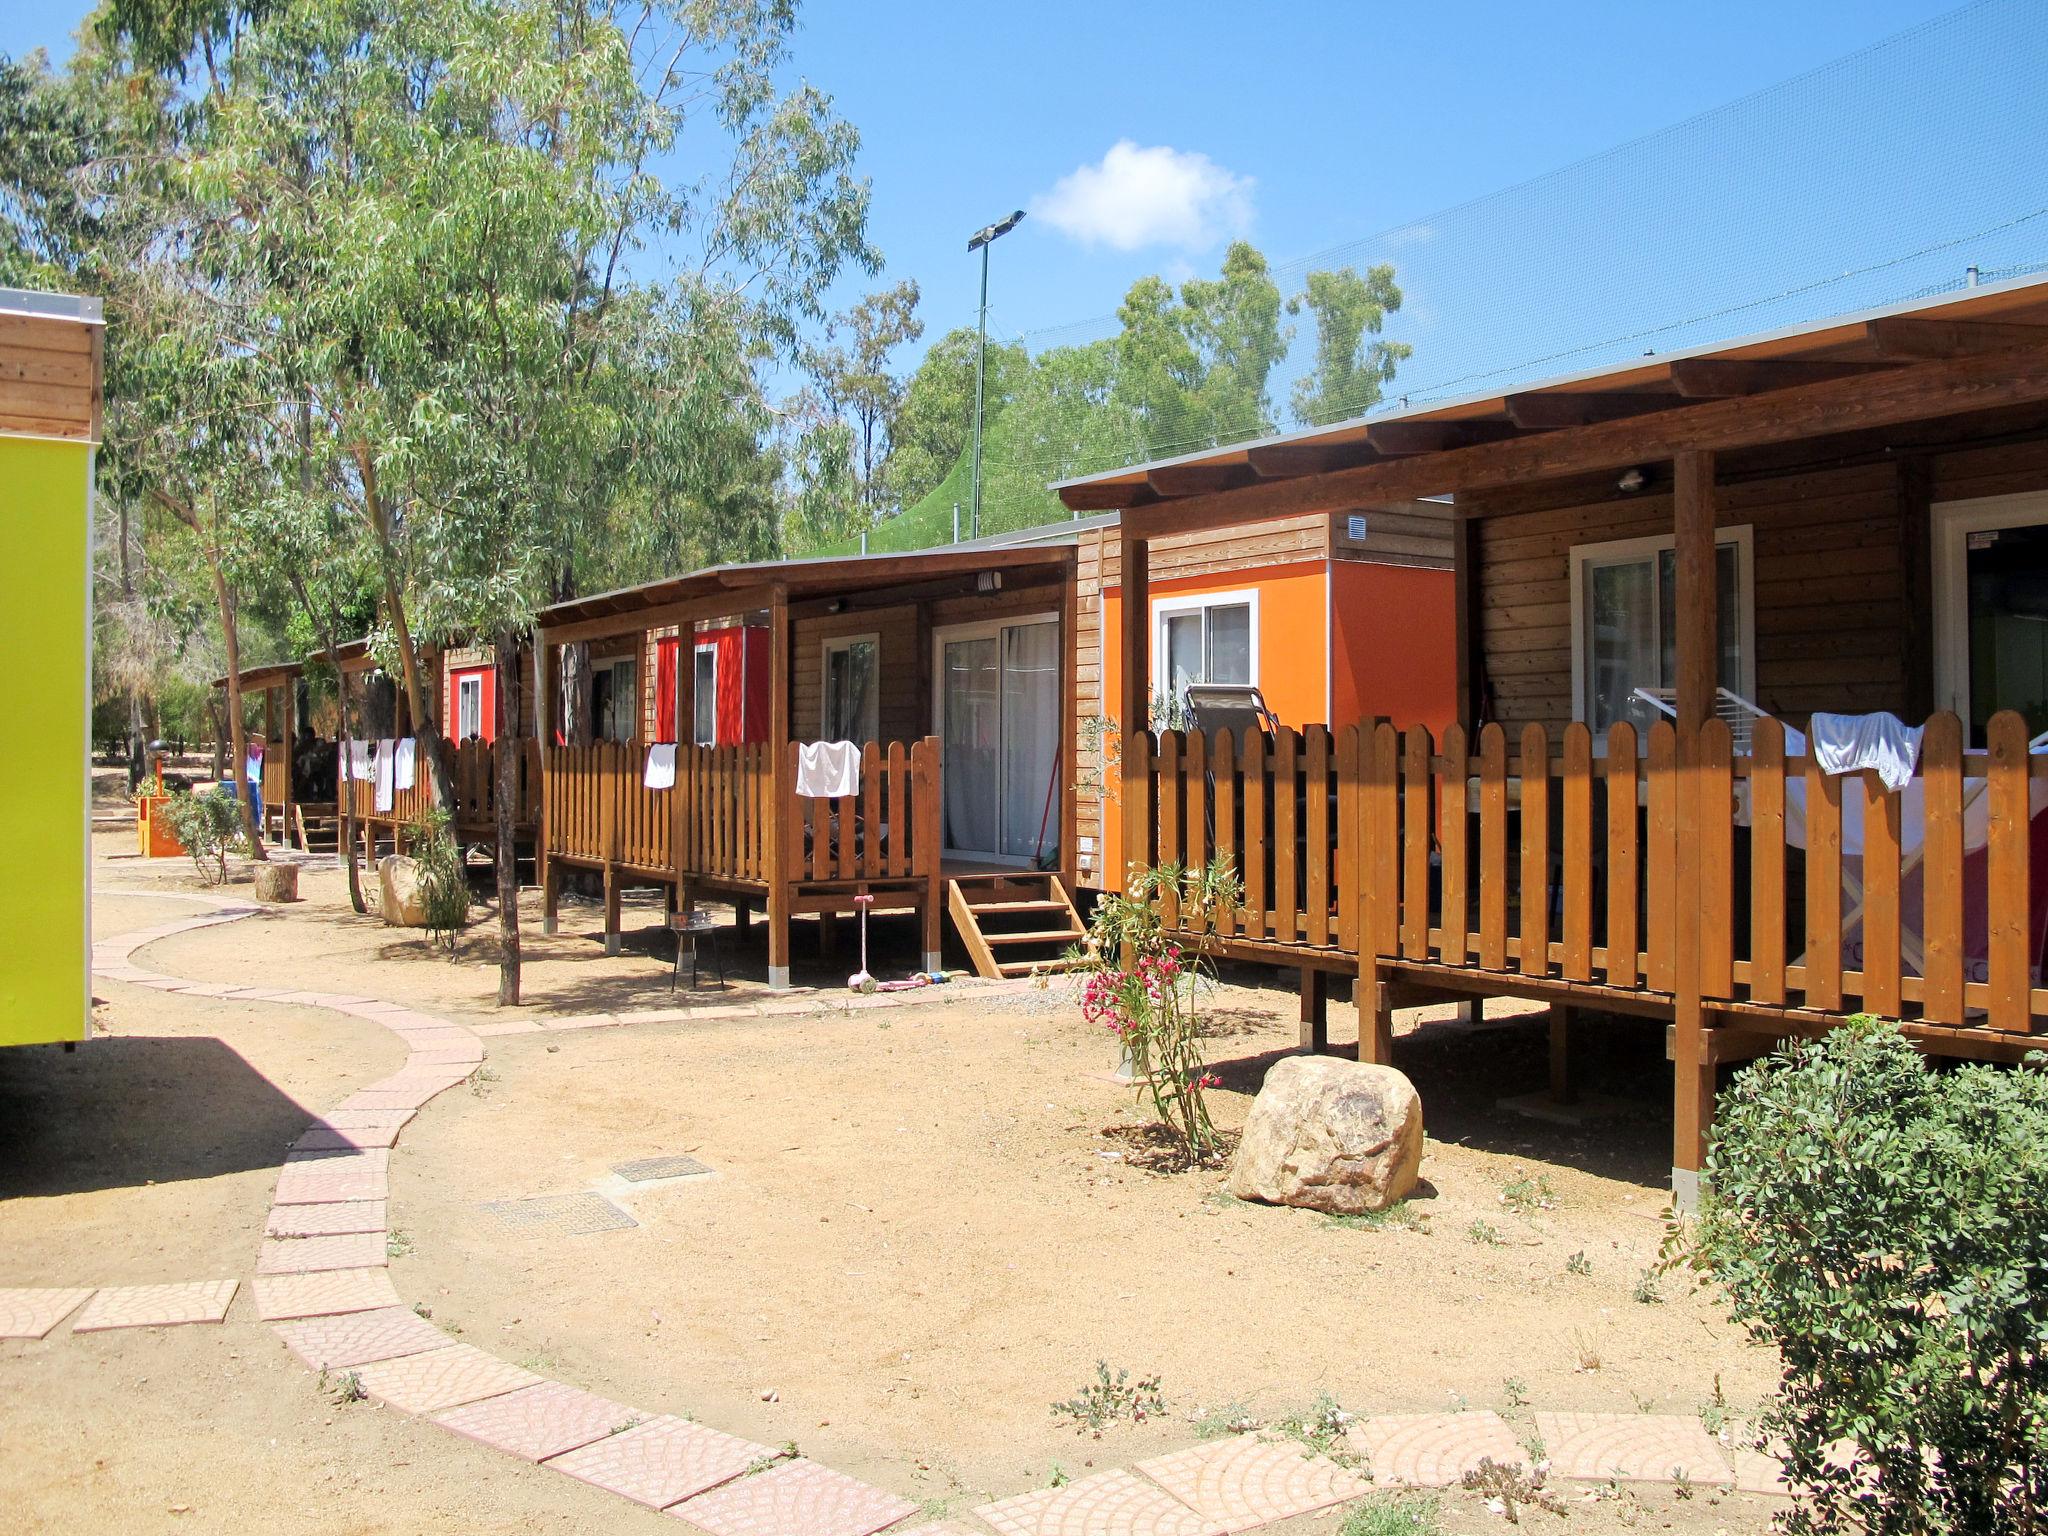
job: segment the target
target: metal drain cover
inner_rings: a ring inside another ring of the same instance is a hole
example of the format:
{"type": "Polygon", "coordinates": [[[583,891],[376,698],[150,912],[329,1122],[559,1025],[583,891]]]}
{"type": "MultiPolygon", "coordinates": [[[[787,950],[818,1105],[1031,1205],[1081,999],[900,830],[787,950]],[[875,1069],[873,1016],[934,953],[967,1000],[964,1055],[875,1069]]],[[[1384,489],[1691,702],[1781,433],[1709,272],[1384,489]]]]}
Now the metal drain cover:
{"type": "Polygon", "coordinates": [[[637,1227],[637,1223],[627,1212],[601,1195],[587,1192],[487,1202],[479,1208],[508,1231],[556,1236],[582,1235],[637,1227]]]}
{"type": "Polygon", "coordinates": [[[643,1182],[708,1174],[713,1170],[688,1155],[667,1155],[640,1159],[614,1165],[612,1171],[628,1181],[643,1182]]]}

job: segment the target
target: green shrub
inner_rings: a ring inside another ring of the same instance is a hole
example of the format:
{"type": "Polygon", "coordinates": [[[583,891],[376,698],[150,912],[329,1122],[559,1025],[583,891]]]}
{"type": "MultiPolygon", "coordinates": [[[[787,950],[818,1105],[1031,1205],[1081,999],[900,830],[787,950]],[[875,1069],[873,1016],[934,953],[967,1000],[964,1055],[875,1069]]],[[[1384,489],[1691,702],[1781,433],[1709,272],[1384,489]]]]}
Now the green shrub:
{"type": "Polygon", "coordinates": [[[1944,1070],[1930,1066],[1895,1027],[1860,1017],[1823,1038],[1746,1069],[1720,1101],[1694,1260],[1721,1284],[1740,1323],[1780,1352],[1782,1374],[1777,1398],[1760,1426],[1765,1441],[1780,1441],[1787,1476],[1806,1498],[1786,1519],[1794,1532],[1997,1533],[2039,1530],[2048,1484],[2048,1075],[1976,1064],[1944,1070]]]}
{"type": "Polygon", "coordinates": [[[224,883],[228,853],[246,845],[239,802],[225,792],[210,790],[204,793],[182,790],[172,793],[162,810],[174,835],[191,857],[202,879],[211,886],[224,883]]]}
{"type": "Polygon", "coordinates": [[[430,807],[409,825],[410,852],[417,868],[418,891],[430,943],[443,945],[453,957],[461,930],[466,926],[471,900],[461,848],[449,832],[449,816],[437,807],[430,807]]]}

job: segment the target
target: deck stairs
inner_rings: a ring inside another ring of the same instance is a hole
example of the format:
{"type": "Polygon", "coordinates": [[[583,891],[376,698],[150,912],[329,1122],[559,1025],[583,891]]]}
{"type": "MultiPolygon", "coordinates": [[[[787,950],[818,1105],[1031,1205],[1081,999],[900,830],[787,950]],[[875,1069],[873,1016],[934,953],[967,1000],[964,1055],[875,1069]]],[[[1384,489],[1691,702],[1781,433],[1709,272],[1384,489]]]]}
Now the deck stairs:
{"type": "Polygon", "coordinates": [[[1071,897],[1057,874],[1022,870],[997,874],[961,875],[948,879],[948,911],[978,975],[988,978],[1013,978],[1074,968],[1067,952],[1084,941],[1085,931],[1071,897]]]}

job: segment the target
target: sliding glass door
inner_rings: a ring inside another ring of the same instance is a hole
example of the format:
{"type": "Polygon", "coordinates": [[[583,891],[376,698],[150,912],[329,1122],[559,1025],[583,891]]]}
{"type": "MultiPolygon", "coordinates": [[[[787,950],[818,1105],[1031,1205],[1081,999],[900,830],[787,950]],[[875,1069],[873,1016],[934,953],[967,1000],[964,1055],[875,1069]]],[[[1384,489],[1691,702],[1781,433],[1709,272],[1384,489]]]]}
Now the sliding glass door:
{"type": "Polygon", "coordinates": [[[935,729],[942,742],[944,848],[949,853],[1003,863],[1036,864],[1056,854],[1059,833],[1060,691],[1062,671],[1058,622],[1052,617],[951,627],[936,633],[935,729]]]}

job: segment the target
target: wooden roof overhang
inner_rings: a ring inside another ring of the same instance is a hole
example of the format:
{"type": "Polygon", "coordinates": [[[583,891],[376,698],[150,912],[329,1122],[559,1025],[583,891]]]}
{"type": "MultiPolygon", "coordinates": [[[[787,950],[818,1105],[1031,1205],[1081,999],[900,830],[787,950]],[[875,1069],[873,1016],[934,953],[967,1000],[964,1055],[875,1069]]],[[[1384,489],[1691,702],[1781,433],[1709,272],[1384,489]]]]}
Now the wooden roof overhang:
{"type": "Polygon", "coordinates": [[[103,437],[104,321],[99,298],[0,288],[0,434],[49,438],[97,444],[103,437]]]}
{"type": "MultiPolygon", "coordinates": [[[[285,662],[243,669],[238,675],[239,686],[244,693],[291,685],[302,675],[304,668],[299,662],[285,662]]],[[[230,678],[223,676],[214,680],[211,685],[215,689],[226,690],[230,678]]]]}
{"type": "Polygon", "coordinates": [[[1504,394],[1476,397],[1068,481],[1054,487],[1071,511],[1120,508],[1125,533],[1142,538],[1518,486],[1656,463],[1694,449],[1741,456],[1827,439],[1848,444],[1919,423],[1975,417],[1989,424],[2048,419],[2048,278],[2034,277],[1683,354],[1653,358],[1504,394]]]}
{"type": "Polygon", "coordinates": [[[1076,559],[1070,542],[1003,547],[947,548],[909,553],[805,559],[722,566],[566,602],[543,611],[535,622],[548,644],[564,644],[721,617],[782,602],[792,606],[838,602],[851,606],[875,606],[973,590],[976,579],[988,572],[1022,577],[1059,575],[1076,559]]]}

